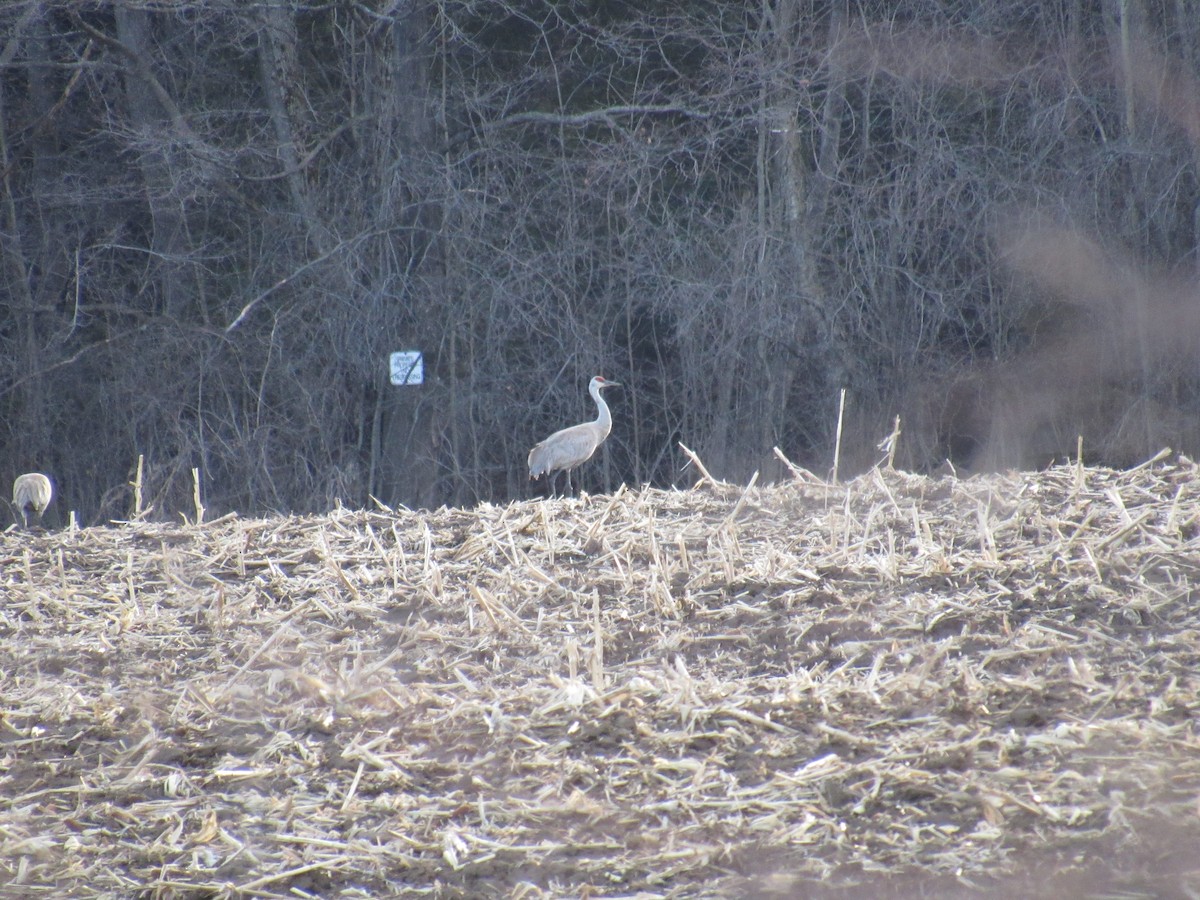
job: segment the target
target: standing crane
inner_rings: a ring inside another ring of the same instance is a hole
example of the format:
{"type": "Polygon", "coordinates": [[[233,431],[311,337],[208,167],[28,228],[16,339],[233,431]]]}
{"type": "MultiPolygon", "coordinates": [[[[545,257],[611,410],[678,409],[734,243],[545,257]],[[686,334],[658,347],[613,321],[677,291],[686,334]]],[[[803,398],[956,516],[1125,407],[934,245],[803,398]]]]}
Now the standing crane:
{"type": "Polygon", "coordinates": [[[40,473],[26,473],[15,478],[13,489],[13,503],[22,517],[25,527],[29,528],[29,510],[33,509],[38,523],[52,499],[52,486],[48,477],[40,473]]]}
{"type": "Polygon", "coordinates": [[[551,496],[559,470],[566,472],[568,494],[571,490],[571,471],[592,457],[596,450],[610,434],[612,422],[610,410],[600,394],[603,389],[620,385],[597,375],[590,381],[588,390],[597,405],[598,413],[596,420],[575,425],[558,431],[533,447],[528,456],[530,479],[535,480],[545,474],[549,475],[551,496]]]}

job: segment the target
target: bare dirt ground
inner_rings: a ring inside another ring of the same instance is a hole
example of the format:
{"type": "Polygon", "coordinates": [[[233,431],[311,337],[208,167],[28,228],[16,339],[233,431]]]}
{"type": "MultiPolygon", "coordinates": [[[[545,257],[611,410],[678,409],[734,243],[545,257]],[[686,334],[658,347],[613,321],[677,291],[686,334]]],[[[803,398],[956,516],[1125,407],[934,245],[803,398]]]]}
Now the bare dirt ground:
{"type": "Polygon", "coordinates": [[[840,487],[805,479],[759,490],[709,483],[687,492],[624,489],[615,495],[430,512],[340,510],[322,518],[222,519],[199,526],[135,523],[51,534],[0,534],[0,893],[23,897],[640,897],[1197,896],[1200,892],[1200,611],[1192,582],[1200,575],[1200,474],[1190,460],[1167,457],[1129,472],[1067,466],[1040,473],[934,479],[878,470],[840,487]]]}

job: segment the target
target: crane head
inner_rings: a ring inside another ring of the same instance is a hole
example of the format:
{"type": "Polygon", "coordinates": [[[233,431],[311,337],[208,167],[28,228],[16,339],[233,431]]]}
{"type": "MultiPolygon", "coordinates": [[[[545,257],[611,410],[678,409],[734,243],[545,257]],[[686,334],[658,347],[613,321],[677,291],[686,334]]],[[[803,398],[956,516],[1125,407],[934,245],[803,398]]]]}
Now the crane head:
{"type": "Polygon", "coordinates": [[[603,376],[595,376],[592,380],[592,384],[601,389],[614,386],[620,386],[620,384],[618,383],[606,380],[603,376]]]}

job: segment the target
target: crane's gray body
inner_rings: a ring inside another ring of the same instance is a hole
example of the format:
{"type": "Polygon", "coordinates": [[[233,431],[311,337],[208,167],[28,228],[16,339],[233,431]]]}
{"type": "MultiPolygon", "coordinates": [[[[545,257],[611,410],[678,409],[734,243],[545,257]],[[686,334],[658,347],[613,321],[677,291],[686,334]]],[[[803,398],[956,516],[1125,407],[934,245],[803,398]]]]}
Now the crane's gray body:
{"type": "Polygon", "coordinates": [[[29,524],[29,512],[31,508],[39,522],[52,499],[52,486],[48,477],[40,473],[28,473],[16,477],[13,488],[13,503],[20,513],[27,529],[29,524]]]}
{"type": "Polygon", "coordinates": [[[557,472],[567,472],[568,492],[571,487],[570,472],[592,457],[611,431],[612,420],[608,406],[601,397],[601,389],[618,385],[598,376],[589,381],[589,393],[597,404],[598,416],[596,420],[568,427],[556,432],[534,446],[528,456],[530,478],[535,480],[546,474],[550,477],[552,494],[557,472]]]}

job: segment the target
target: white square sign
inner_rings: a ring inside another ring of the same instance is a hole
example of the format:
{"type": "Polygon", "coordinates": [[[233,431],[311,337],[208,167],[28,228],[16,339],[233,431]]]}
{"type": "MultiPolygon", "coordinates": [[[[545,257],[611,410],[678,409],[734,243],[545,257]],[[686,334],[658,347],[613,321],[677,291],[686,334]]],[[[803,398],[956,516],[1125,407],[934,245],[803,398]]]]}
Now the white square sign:
{"type": "Polygon", "coordinates": [[[401,351],[390,353],[390,380],[393,385],[418,385],[423,384],[423,357],[421,351],[401,351]]]}

